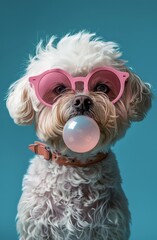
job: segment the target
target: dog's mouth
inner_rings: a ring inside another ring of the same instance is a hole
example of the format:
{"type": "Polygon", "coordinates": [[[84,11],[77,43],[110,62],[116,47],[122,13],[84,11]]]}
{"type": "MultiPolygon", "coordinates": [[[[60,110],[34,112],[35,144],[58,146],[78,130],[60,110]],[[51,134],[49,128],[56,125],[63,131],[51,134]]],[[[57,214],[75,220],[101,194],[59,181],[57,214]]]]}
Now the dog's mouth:
{"type": "Polygon", "coordinates": [[[70,115],[69,119],[68,120],[77,116],[87,116],[95,120],[93,114],[92,115],[91,111],[88,111],[81,110],[77,111],[73,111],[70,115]]]}

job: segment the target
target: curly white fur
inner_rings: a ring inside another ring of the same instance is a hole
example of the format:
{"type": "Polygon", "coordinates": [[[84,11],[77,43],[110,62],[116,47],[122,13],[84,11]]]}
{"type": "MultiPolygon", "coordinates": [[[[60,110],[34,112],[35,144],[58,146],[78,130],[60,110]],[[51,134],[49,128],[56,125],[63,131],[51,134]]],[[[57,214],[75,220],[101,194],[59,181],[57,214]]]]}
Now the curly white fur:
{"type": "Polygon", "coordinates": [[[20,201],[18,209],[18,222],[17,224],[18,230],[21,234],[21,239],[69,239],[84,239],[88,240],[95,239],[112,239],[117,240],[128,239],[129,233],[129,227],[130,215],[127,206],[127,201],[121,188],[121,179],[114,155],[110,152],[108,159],[102,163],[92,167],[83,169],[81,168],[61,167],[57,164],[48,162],[38,156],[33,160],[26,176],[24,177],[23,190],[24,192],[20,201]]]}
{"type": "Polygon", "coordinates": [[[11,116],[17,124],[25,125],[30,124],[34,121],[37,134],[40,139],[48,144],[52,151],[56,149],[64,155],[80,159],[85,163],[87,158],[94,156],[99,152],[109,152],[108,157],[102,162],[88,168],[59,166],[55,162],[47,161],[41,157],[37,156],[31,162],[28,172],[24,178],[23,185],[23,193],[18,206],[17,223],[17,229],[21,240],[75,240],[79,239],[84,240],[128,240],[130,233],[129,227],[130,217],[127,200],[121,186],[121,179],[116,159],[110,148],[117,140],[124,136],[127,129],[130,125],[132,121],[139,121],[143,119],[151,105],[151,92],[149,84],[145,84],[140,78],[124,65],[125,61],[119,59],[121,54],[116,43],[110,42],[105,42],[95,37],[95,34],[90,34],[85,32],[81,32],[72,36],[68,34],[60,40],[55,47],[55,37],[52,37],[44,48],[42,40],[37,47],[36,55],[30,58],[29,62],[25,75],[11,86],[9,92],[7,102],[7,106],[11,116]],[[65,145],[62,138],[63,127],[72,114],[72,103],[74,99],[81,92],[63,94],[51,108],[42,105],[37,98],[33,89],[30,87],[28,79],[30,76],[37,75],[49,69],[56,68],[60,68],[67,71],[74,76],[84,76],[94,68],[102,66],[111,66],[123,71],[129,71],[129,78],[122,97],[114,106],[104,94],[92,92],[87,93],[94,103],[88,115],[98,122],[101,132],[101,137],[99,143],[94,149],[87,153],[83,154],[77,154],[69,150],[65,145]]]}

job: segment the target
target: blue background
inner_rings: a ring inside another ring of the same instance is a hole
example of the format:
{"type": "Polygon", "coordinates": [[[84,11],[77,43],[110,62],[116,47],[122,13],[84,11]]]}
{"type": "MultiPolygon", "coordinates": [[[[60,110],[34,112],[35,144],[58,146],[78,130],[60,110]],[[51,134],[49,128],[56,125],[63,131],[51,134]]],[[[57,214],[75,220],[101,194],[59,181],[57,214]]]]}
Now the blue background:
{"type": "MultiPolygon", "coordinates": [[[[27,64],[28,55],[34,53],[35,46],[41,38],[48,38],[53,34],[61,37],[68,32],[75,32],[85,29],[92,32],[96,32],[98,36],[102,36],[106,40],[110,40],[118,42],[123,52],[123,58],[129,60],[128,65],[132,67],[138,73],[142,79],[151,83],[155,96],[157,92],[157,0],[144,1],[138,0],[127,1],[119,0],[112,1],[98,0],[92,1],[58,0],[1,0],[0,3],[0,68],[0,116],[1,120],[0,129],[0,182],[1,186],[0,197],[0,240],[17,240],[15,225],[16,207],[21,194],[21,185],[23,176],[28,166],[32,154],[28,151],[27,146],[36,140],[35,132],[33,126],[21,127],[14,124],[6,109],[4,100],[7,90],[11,83],[21,77],[27,64]]],[[[114,149],[116,153],[119,163],[123,180],[123,187],[128,197],[132,214],[131,240],[157,240],[157,137],[157,102],[155,97],[153,102],[153,106],[146,119],[139,123],[134,123],[127,133],[126,137],[117,143],[114,149]]]]}

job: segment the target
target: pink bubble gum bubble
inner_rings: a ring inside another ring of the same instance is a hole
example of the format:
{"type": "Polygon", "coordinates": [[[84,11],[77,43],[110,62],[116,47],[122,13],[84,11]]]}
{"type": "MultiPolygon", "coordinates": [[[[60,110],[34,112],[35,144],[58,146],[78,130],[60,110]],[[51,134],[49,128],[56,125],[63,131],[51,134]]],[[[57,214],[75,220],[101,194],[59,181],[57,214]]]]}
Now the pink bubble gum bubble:
{"type": "Polygon", "coordinates": [[[76,116],[68,121],[65,125],[63,131],[63,139],[67,147],[74,152],[81,153],[87,152],[93,149],[97,144],[100,138],[100,130],[97,124],[92,118],[85,116],[76,116]]]}

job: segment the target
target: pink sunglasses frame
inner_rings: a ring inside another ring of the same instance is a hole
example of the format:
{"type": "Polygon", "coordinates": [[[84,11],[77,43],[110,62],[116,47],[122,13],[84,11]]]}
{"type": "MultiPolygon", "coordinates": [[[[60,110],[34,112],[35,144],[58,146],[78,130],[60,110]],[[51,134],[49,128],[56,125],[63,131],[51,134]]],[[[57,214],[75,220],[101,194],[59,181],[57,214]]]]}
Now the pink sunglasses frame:
{"type": "Polygon", "coordinates": [[[39,75],[35,76],[29,77],[29,80],[31,87],[34,87],[36,95],[39,101],[45,105],[49,107],[52,107],[53,104],[49,104],[42,99],[39,92],[39,84],[41,80],[45,75],[50,73],[55,72],[61,73],[67,77],[71,85],[71,89],[75,91],[76,91],[75,84],[77,82],[83,82],[84,86],[84,92],[88,93],[89,92],[88,87],[88,83],[93,74],[97,73],[96,72],[104,70],[105,71],[109,71],[113,73],[118,77],[120,84],[120,91],[116,98],[111,102],[114,104],[119,100],[122,95],[124,91],[125,82],[128,80],[129,74],[128,72],[123,72],[111,67],[105,66],[103,67],[99,67],[94,69],[84,77],[74,77],[64,70],[57,68],[49,70],[46,71],[39,75]]]}

